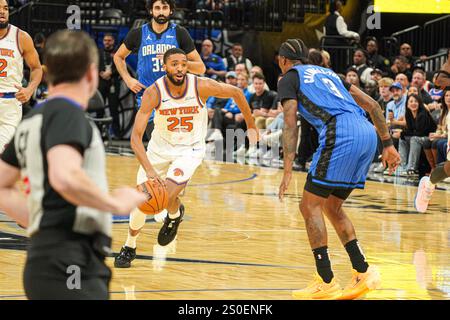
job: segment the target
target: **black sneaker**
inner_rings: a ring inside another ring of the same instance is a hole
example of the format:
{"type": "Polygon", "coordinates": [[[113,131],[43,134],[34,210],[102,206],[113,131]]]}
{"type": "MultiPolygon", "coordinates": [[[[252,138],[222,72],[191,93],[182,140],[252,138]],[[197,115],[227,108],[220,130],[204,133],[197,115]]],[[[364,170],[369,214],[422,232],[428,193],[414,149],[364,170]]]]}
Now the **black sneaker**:
{"type": "Polygon", "coordinates": [[[174,219],[170,219],[168,215],[165,219],[164,223],[158,235],[158,244],[162,246],[166,246],[172,242],[176,237],[178,228],[183,219],[185,209],[183,204],[181,204],[180,207],[180,215],[179,217],[174,219]]]}
{"type": "Polygon", "coordinates": [[[126,246],[125,246],[123,247],[122,247],[120,252],[118,256],[115,257],[114,263],[114,267],[117,268],[129,268],[131,267],[131,263],[136,257],[136,249],[131,248],[126,246]]]}

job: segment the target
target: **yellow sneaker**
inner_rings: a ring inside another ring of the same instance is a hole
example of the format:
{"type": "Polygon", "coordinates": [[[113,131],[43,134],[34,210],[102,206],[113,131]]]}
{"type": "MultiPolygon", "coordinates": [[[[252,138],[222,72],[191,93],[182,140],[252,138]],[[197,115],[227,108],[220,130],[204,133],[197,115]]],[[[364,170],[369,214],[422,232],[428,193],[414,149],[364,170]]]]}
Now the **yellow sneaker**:
{"type": "Polygon", "coordinates": [[[341,296],[342,290],[340,286],[334,278],[330,283],[325,283],[319,275],[315,274],[314,280],[305,288],[300,290],[296,290],[292,292],[292,296],[297,299],[308,300],[314,299],[315,300],[332,300],[336,299],[341,296]]]}
{"type": "Polygon", "coordinates": [[[355,270],[352,270],[352,278],[349,285],[345,287],[339,300],[349,300],[356,299],[363,296],[367,293],[372,290],[379,289],[381,286],[381,277],[377,267],[372,265],[371,265],[365,273],[359,273],[355,270]]]}

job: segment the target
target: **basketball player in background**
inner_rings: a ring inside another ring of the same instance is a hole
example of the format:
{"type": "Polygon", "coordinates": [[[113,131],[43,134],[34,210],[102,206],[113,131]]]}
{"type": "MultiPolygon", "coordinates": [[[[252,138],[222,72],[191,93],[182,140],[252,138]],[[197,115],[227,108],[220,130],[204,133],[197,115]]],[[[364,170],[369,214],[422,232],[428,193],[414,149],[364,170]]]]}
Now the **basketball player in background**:
{"type": "Polygon", "coordinates": [[[378,103],[354,86],[347,83],[343,84],[338,75],[329,69],[308,64],[307,58],[308,49],[300,39],[290,39],[281,45],[279,52],[279,65],[284,75],[278,84],[279,98],[283,106],[285,123],[283,135],[284,165],[284,176],[278,193],[281,200],[290,183],[298,136],[297,119],[297,112],[316,128],[319,134],[319,147],[314,155],[302,196],[300,210],[304,219],[309,240],[315,258],[318,275],[308,287],[293,292],[293,297],[301,299],[353,299],[361,296],[378,285],[380,280],[377,270],[368,264],[357,240],[353,224],[344,212],[342,206],[355,188],[363,189],[366,177],[377,147],[376,129],[384,145],[382,157],[383,163],[388,165],[391,174],[400,163],[400,157],[393,145],[381,108],[378,103]],[[353,269],[353,276],[350,284],[342,291],[334,276],[328,254],[328,239],[323,213],[330,220],[349,255],[353,269]],[[369,113],[376,128],[365,118],[365,110],[369,113]]]}
{"type": "MultiPolygon", "coordinates": [[[[195,48],[194,42],[185,28],[168,21],[175,10],[175,0],[146,0],[146,7],[151,17],[151,21],[138,28],[131,30],[113,58],[119,73],[130,90],[134,92],[137,96],[138,109],[141,106],[142,96],[145,89],[153,84],[156,80],[165,75],[162,65],[162,58],[165,52],[171,48],[179,48],[187,53],[188,61],[188,72],[196,74],[204,74],[206,69],[202,60],[195,48]],[[128,71],[125,59],[132,53],[138,53],[137,79],[132,78],[128,71]]],[[[151,134],[154,128],[153,113],[150,118],[146,131],[147,138],[151,140],[151,134]]],[[[154,218],[158,222],[163,220],[167,214],[167,210],[163,210],[160,214],[155,215],[154,218]]]]}
{"type": "MultiPolygon", "coordinates": [[[[447,161],[435,168],[431,173],[430,177],[426,176],[422,177],[420,181],[414,203],[417,211],[423,213],[427,210],[429,202],[436,187],[436,184],[450,177],[450,135],[448,136],[447,151],[447,161]]],[[[448,59],[441,68],[435,81],[435,85],[441,89],[450,88],[450,50],[448,50],[448,59]]],[[[450,112],[447,116],[447,125],[450,130],[450,112]]]]}
{"type": "Polygon", "coordinates": [[[131,188],[116,189],[109,195],[105,167],[105,154],[101,137],[95,125],[86,120],[85,113],[90,98],[98,87],[98,54],[95,42],[85,32],[64,30],[56,33],[49,38],[44,53],[44,61],[47,68],[47,80],[49,84],[49,99],[28,113],[18,127],[14,137],[0,158],[0,209],[22,226],[26,227],[30,240],[24,272],[24,287],[28,299],[108,299],[111,272],[104,262],[106,255],[110,253],[112,221],[110,212],[126,215],[137,205],[145,201],[145,195],[131,188]],[[29,182],[27,196],[14,187],[21,175],[29,182]],[[78,271],[80,283],[72,283],[68,278],[78,271]]]}
{"type": "Polygon", "coordinates": [[[21,30],[17,27],[9,24],[9,8],[7,0],[0,0],[0,154],[2,153],[6,145],[14,134],[16,128],[22,117],[22,104],[28,102],[39,84],[42,78],[43,73],[38,54],[36,50],[32,39],[29,34],[21,30]],[[23,63],[24,59],[30,69],[31,74],[29,86],[25,88],[22,87],[23,71],[23,63]]]}
{"type": "MultiPolygon", "coordinates": [[[[212,96],[219,98],[233,98],[244,116],[249,132],[249,138],[251,145],[256,144],[258,139],[255,125],[248,102],[240,89],[231,85],[220,83],[208,78],[201,78],[191,74],[187,74],[189,62],[186,54],[181,49],[173,48],[165,52],[163,68],[168,74],[159,79],[149,88],[145,90],[141,107],[136,116],[131,138],[131,145],[141,166],[137,175],[137,185],[149,180],[156,180],[167,187],[169,197],[168,214],[158,235],[158,243],[162,246],[167,246],[175,239],[179,225],[183,219],[185,209],[178,196],[184,189],[205,156],[205,142],[208,120],[208,112],[205,104],[207,99],[212,96]],[[146,125],[154,109],[155,111],[155,128],[146,153],[142,140],[146,125]]],[[[136,255],[136,239],[145,222],[146,215],[136,208],[132,213],[127,241],[115,261],[115,267],[122,268],[129,268],[136,255]]]]}
{"type": "MultiPolygon", "coordinates": [[[[188,72],[196,74],[204,74],[206,69],[202,60],[198,52],[196,51],[194,43],[187,30],[183,27],[170,22],[169,20],[175,9],[175,0],[147,0],[146,7],[151,17],[151,21],[138,28],[131,30],[115,55],[114,60],[118,71],[130,90],[137,94],[138,108],[141,106],[142,96],[145,89],[153,84],[156,80],[165,75],[162,65],[163,63],[162,59],[165,52],[171,48],[179,48],[187,53],[188,61],[188,72]],[[125,60],[130,53],[138,53],[137,79],[132,78],[127,69],[125,60]]],[[[149,124],[146,130],[147,137],[150,139],[153,128],[153,118],[154,114],[151,115],[149,124]]]]}

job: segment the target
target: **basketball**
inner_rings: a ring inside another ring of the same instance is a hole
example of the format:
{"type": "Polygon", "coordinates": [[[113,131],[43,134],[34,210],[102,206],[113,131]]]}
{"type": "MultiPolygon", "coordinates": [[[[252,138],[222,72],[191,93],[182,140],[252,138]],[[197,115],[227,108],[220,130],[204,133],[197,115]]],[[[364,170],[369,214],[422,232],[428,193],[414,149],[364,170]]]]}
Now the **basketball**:
{"type": "Polygon", "coordinates": [[[137,189],[147,195],[147,201],[142,204],[138,207],[139,210],[148,215],[154,215],[160,212],[168,206],[168,193],[166,187],[156,181],[149,181],[149,180],[137,186],[137,189]]]}

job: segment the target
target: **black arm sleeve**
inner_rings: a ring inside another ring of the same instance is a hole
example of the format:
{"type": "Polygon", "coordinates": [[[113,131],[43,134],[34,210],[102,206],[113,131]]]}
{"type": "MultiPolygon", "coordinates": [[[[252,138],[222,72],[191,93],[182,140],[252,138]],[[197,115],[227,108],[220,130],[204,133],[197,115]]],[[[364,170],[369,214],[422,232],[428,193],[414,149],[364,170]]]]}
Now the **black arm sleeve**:
{"type": "Polygon", "coordinates": [[[288,71],[278,83],[278,99],[282,104],[284,100],[288,100],[292,99],[297,100],[298,98],[298,94],[300,86],[300,83],[297,72],[294,68],[288,71]]]}
{"type": "Polygon", "coordinates": [[[177,25],[176,28],[176,34],[177,40],[181,49],[187,54],[188,54],[195,50],[195,45],[192,39],[187,30],[183,27],[177,25]]]}
{"type": "Polygon", "coordinates": [[[141,44],[142,32],[142,28],[135,28],[130,31],[127,35],[124,41],[124,43],[128,50],[133,51],[131,52],[135,53],[138,51],[141,44]]]}
{"type": "Polygon", "coordinates": [[[7,146],[3,153],[2,155],[1,153],[1,159],[6,163],[14,167],[19,168],[20,168],[15,149],[14,138],[14,136],[7,146]]]}
{"type": "Polygon", "coordinates": [[[45,132],[43,133],[45,150],[45,154],[53,147],[59,145],[70,145],[74,147],[83,154],[85,149],[89,147],[93,134],[93,130],[83,111],[77,107],[70,105],[52,109],[53,113],[48,118],[48,122],[44,124],[45,132]]]}
{"type": "Polygon", "coordinates": [[[347,90],[348,91],[350,91],[350,89],[352,85],[353,84],[346,82],[348,81],[342,81],[344,86],[347,90]]]}

